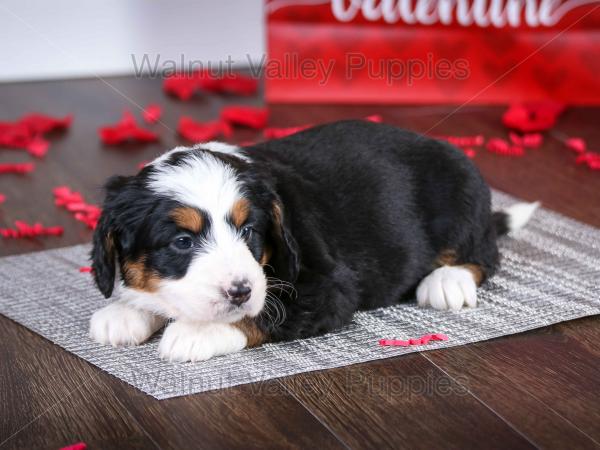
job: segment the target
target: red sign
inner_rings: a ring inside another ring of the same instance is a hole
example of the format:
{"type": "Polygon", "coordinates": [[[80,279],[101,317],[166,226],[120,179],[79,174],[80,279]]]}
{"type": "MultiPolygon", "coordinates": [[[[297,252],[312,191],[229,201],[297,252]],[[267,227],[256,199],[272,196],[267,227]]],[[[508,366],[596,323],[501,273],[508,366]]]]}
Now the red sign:
{"type": "Polygon", "coordinates": [[[554,100],[570,104],[600,104],[600,0],[266,0],[268,57],[264,68],[267,100],[273,102],[412,103],[506,103],[516,101],[554,100]]]}

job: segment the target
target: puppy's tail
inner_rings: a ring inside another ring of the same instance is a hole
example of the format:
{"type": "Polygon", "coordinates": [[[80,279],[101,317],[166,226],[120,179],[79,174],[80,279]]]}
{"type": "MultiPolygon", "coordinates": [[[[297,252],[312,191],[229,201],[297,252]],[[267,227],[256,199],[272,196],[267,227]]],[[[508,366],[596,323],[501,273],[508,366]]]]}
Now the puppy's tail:
{"type": "Polygon", "coordinates": [[[519,229],[526,225],[532,216],[536,209],[540,206],[540,202],[534,202],[532,203],[517,203],[501,211],[495,212],[493,214],[493,218],[496,229],[497,235],[500,236],[519,229]]]}

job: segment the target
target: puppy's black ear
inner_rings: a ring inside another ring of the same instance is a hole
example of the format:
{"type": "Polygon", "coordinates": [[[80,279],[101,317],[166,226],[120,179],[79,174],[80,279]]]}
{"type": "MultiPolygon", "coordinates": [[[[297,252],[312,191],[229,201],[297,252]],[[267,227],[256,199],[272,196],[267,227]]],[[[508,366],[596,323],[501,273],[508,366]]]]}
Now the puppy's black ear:
{"type": "Polygon", "coordinates": [[[98,288],[107,299],[111,296],[114,288],[116,267],[116,246],[114,233],[110,221],[108,212],[103,212],[96,227],[93,238],[93,246],[91,254],[93,274],[95,282],[98,288]]]}
{"type": "Polygon", "coordinates": [[[92,265],[95,282],[99,289],[107,299],[111,296],[114,288],[116,269],[117,247],[117,237],[112,217],[115,206],[115,199],[124,187],[129,179],[129,177],[116,176],[109,179],[105,185],[106,195],[102,214],[96,227],[93,238],[93,247],[91,253],[92,265]]]}
{"type": "Polygon", "coordinates": [[[296,240],[294,239],[288,226],[284,218],[283,205],[276,199],[273,203],[271,216],[272,222],[272,230],[271,232],[274,250],[270,265],[274,267],[275,276],[284,280],[293,282],[297,279],[299,270],[300,262],[298,247],[296,240]]]}

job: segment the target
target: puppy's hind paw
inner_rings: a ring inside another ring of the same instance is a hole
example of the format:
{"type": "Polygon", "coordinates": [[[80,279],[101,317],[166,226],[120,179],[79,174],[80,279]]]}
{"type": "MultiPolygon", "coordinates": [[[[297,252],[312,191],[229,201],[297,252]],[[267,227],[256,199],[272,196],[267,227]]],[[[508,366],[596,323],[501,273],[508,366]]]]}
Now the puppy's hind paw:
{"type": "Polygon", "coordinates": [[[474,307],[477,305],[476,284],[472,272],[465,268],[458,266],[444,266],[435,270],[422,280],[418,287],[416,292],[418,305],[421,307],[426,307],[430,306],[439,310],[460,310],[463,306],[474,307]]]}

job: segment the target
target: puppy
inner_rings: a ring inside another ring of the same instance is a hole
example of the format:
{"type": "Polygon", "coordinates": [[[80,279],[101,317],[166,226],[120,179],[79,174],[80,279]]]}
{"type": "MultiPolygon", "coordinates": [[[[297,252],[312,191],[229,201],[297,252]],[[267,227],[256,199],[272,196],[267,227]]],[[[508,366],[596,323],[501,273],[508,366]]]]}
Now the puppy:
{"type": "Polygon", "coordinates": [[[100,343],[120,346],[141,344],[167,323],[159,345],[160,357],[173,361],[197,361],[270,342],[317,336],[348,324],[357,310],[383,307],[416,297],[419,305],[447,311],[477,306],[476,287],[493,274],[498,265],[497,236],[524,225],[538,204],[518,204],[504,212],[490,213],[490,191],[475,166],[458,150],[448,144],[387,125],[360,121],[344,121],[315,127],[285,138],[241,148],[217,142],[175,148],[156,159],[132,177],[115,176],[107,182],[104,209],[94,236],[92,256],[95,283],[107,299],[117,286],[119,299],[93,314],[91,321],[91,337],[100,343]]]}

